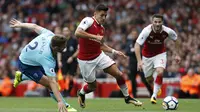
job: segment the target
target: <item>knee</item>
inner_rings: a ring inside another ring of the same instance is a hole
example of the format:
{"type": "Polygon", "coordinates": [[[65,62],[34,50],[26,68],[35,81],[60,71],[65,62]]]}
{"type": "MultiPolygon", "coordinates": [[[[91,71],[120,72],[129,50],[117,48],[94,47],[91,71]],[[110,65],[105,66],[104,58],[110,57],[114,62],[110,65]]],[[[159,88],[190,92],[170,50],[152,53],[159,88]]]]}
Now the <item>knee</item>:
{"type": "Polygon", "coordinates": [[[156,69],[157,74],[161,76],[163,75],[164,71],[164,69],[162,68],[158,68],[160,69],[156,69]]]}

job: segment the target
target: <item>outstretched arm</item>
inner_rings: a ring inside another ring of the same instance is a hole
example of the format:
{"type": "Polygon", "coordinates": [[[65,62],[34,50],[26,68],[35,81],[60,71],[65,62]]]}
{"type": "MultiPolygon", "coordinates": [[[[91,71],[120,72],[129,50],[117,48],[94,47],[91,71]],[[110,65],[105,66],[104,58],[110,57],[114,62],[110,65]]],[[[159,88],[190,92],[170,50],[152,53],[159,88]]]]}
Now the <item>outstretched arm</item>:
{"type": "Polygon", "coordinates": [[[180,63],[181,59],[180,55],[179,57],[180,42],[178,40],[176,32],[170,28],[168,28],[169,34],[169,38],[173,40],[175,43],[175,59],[177,63],[180,63]]]}
{"type": "Polygon", "coordinates": [[[13,28],[27,28],[33,30],[37,33],[40,34],[42,29],[44,28],[42,27],[32,23],[23,23],[13,18],[14,19],[11,19],[9,23],[10,23],[10,27],[13,28]]]}
{"type": "Polygon", "coordinates": [[[48,76],[48,79],[50,87],[56,98],[58,102],[58,108],[59,112],[67,112],[66,106],[65,106],[64,102],[63,102],[59,92],[58,87],[56,80],[56,79],[57,78],[48,76]]]}
{"type": "Polygon", "coordinates": [[[175,51],[176,49],[175,54],[175,61],[178,63],[182,62],[181,61],[181,57],[179,55],[180,44],[177,39],[176,41],[175,39],[175,51]]]}
{"type": "Polygon", "coordinates": [[[141,71],[142,71],[142,66],[143,64],[141,56],[141,48],[140,43],[139,45],[136,41],[135,46],[135,54],[137,59],[138,65],[138,70],[141,71]]]}
{"type": "Polygon", "coordinates": [[[103,52],[107,52],[121,56],[124,56],[122,57],[127,58],[127,56],[123,53],[120,51],[118,51],[110,47],[104,43],[101,45],[101,50],[105,51],[103,52]]]}

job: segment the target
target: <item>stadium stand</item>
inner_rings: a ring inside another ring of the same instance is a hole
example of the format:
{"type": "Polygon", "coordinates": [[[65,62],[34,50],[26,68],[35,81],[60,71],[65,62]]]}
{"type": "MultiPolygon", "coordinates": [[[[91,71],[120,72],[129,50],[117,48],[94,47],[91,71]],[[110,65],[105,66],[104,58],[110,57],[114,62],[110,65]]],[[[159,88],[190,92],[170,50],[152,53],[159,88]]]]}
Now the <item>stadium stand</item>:
{"type": "MultiPolygon", "coordinates": [[[[15,18],[21,21],[25,22],[36,23],[49,29],[53,31],[55,27],[60,26],[58,27],[68,26],[73,33],[81,19],[86,16],[91,16],[94,8],[98,3],[103,3],[108,5],[110,9],[108,13],[107,19],[107,23],[105,24],[106,32],[105,40],[109,45],[118,50],[125,51],[126,42],[130,39],[131,33],[134,30],[140,33],[142,29],[150,23],[151,18],[152,14],[157,13],[163,14],[164,18],[164,24],[170,27],[176,31],[178,35],[180,49],[179,53],[182,59],[181,65],[177,65],[173,60],[175,54],[173,50],[176,47],[169,41],[166,45],[168,52],[168,59],[166,71],[164,75],[166,82],[179,82],[181,78],[187,71],[190,67],[194,68],[195,73],[200,74],[200,31],[200,7],[200,0],[131,0],[111,0],[107,1],[103,0],[46,0],[1,0],[0,3],[0,71],[1,71],[0,75],[4,74],[13,80],[14,74],[17,69],[17,58],[23,46],[27,44],[36,34],[26,29],[17,29],[13,30],[9,27],[9,23],[8,23],[11,18],[15,18]],[[16,30],[20,30],[20,32],[16,32],[16,30]]],[[[122,59],[117,57],[113,57],[121,70],[125,73],[129,73],[128,69],[127,60],[122,59]]],[[[97,78],[110,79],[110,78],[107,74],[103,74],[102,72],[98,72],[97,78]]],[[[80,74],[77,74],[77,78],[79,78],[80,74]]]]}

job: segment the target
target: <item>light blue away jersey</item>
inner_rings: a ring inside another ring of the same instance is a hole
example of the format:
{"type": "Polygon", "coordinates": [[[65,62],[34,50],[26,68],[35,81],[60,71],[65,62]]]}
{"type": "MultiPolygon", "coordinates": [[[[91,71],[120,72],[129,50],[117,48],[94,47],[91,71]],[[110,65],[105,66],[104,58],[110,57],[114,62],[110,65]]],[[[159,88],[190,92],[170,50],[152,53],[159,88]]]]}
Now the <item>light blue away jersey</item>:
{"type": "Polygon", "coordinates": [[[21,62],[27,65],[36,66],[42,66],[47,76],[56,76],[54,69],[56,65],[56,62],[54,58],[53,57],[52,50],[51,52],[50,46],[51,40],[52,38],[55,34],[52,32],[44,28],[43,28],[40,33],[40,35],[35,38],[24,47],[20,54],[19,58],[21,62]]]}

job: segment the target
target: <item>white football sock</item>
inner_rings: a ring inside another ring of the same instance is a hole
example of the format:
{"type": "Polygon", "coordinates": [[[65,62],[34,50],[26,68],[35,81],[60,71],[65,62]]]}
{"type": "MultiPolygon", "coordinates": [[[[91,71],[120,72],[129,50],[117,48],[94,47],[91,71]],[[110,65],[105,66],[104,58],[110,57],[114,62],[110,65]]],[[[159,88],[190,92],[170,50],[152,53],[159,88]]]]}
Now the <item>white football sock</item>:
{"type": "Polygon", "coordinates": [[[126,84],[122,85],[119,86],[122,92],[125,97],[130,95],[128,93],[128,88],[126,84]]]}
{"type": "Polygon", "coordinates": [[[157,94],[161,87],[161,85],[158,85],[158,84],[154,82],[153,95],[151,96],[157,98],[157,94]]]}

